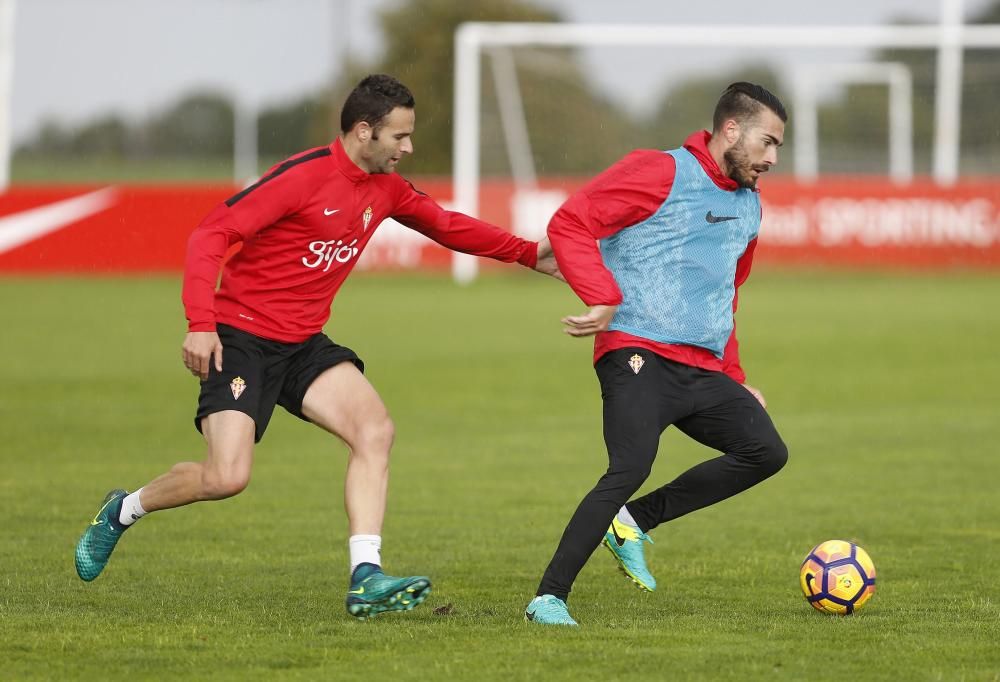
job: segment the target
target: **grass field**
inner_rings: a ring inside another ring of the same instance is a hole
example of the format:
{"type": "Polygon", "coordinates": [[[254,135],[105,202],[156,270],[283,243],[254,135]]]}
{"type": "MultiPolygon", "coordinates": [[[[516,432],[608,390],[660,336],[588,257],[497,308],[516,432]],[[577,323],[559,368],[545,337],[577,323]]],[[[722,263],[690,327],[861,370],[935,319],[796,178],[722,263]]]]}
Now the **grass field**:
{"type": "MultiPolygon", "coordinates": [[[[179,362],[183,320],[177,279],[0,279],[0,417],[1,423],[0,678],[4,679],[731,680],[1000,680],[1000,457],[999,277],[970,274],[934,276],[759,271],[744,288],[739,322],[745,368],[764,393],[792,457],[781,474],[745,494],[657,529],[649,557],[661,589],[645,596],[626,583],[602,548],[582,572],[569,603],[580,629],[545,629],[525,623],[521,615],[575,505],[606,465],[589,343],[561,335],[559,316],[583,309],[566,287],[531,275],[486,277],[465,290],[437,277],[358,275],[342,290],[327,332],[360,352],[398,427],[383,552],[388,572],[430,574],[435,584],[429,603],[414,611],[357,623],[343,612],[348,557],[342,499],[344,448],[316,429],[278,412],[257,452],[253,483],[233,500],[153,514],[123,540],[105,574],[89,585],[73,573],[73,545],[108,488],[139,486],[178,460],[201,457],[202,443],[190,423],[198,387],[179,362]],[[799,595],[798,565],[812,545],[830,538],[854,539],[868,549],[879,570],[879,590],[864,611],[849,619],[818,615],[799,595]]],[[[669,430],[647,487],[655,487],[711,453],[669,430]]]]}
{"type": "MultiPolygon", "coordinates": [[[[234,174],[232,157],[157,157],[146,159],[126,159],[114,156],[89,155],[37,156],[18,154],[12,159],[11,178],[15,184],[79,183],[84,184],[120,183],[209,182],[223,184],[233,182],[234,174]]],[[[258,173],[264,172],[284,157],[261,157],[258,163],[258,173]]]]}

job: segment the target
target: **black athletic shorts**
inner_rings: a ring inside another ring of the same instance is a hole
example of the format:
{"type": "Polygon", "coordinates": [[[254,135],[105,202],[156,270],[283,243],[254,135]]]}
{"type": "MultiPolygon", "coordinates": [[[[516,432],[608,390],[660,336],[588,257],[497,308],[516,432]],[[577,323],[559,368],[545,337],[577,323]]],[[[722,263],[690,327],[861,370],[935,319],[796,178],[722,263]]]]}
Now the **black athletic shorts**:
{"type": "Polygon", "coordinates": [[[250,416],[255,422],[255,441],[259,442],[263,436],[276,404],[303,420],[309,421],[301,412],[302,401],[310,385],[324,371],[342,362],[350,361],[363,373],[365,365],[353,350],[336,344],[321,332],[300,343],[286,343],[265,339],[220,323],[217,329],[223,348],[223,372],[216,372],[214,361],[210,363],[208,378],[201,383],[195,426],[200,432],[202,419],[210,414],[227,410],[237,410],[250,416]]]}

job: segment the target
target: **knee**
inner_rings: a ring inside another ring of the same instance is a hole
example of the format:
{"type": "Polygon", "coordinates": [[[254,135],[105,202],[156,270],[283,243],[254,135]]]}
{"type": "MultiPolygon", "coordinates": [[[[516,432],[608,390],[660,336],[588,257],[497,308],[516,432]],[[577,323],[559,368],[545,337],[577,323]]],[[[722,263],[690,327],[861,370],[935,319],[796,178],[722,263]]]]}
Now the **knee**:
{"type": "Polygon", "coordinates": [[[762,435],[746,442],[740,447],[728,454],[741,462],[743,467],[753,470],[760,481],[775,474],[783,468],[788,458],[787,448],[778,434],[773,432],[762,435]]]}
{"type": "Polygon", "coordinates": [[[394,441],[395,429],[393,421],[386,413],[376,418],[367,419],[358,429],[351,443],[352,454],[361,454],[369,458],[379,458],[388,460],[390,450],[394,441]]]}
{"type": "Polygon", "coordinates": [[[788,453],[787,446],[776,432],[772,437],[763,442],[761,446],[760,463],[761,468],[765,471],[766,476],[774,475],[784,467],[788,459],[788,453]]]}
{"type": "Polygon", "coordinates": [[[202,498],[208,500],[219,500],[234,496],[246,489],[250,480],[250,468],[232,467],[227,469],[213,468],[207,468],[203,471],[202,480],[202,498]]]}
{"type": "Polygon", "coordinates": [[[632,493],[639,489],[647,479],[651,473],[652,467],[650,463],[629,470],[626,475],[626,481],[629,487],[634,487],[632,493]]]}
{"type": "Polygon", "coordinates": [[[610,467],[601,479],[598,486],[606,490],[620,492],[627,498],[632,496],[644,483],[651,473],[652,462],[636,464],[628,467],[610,467]]]}

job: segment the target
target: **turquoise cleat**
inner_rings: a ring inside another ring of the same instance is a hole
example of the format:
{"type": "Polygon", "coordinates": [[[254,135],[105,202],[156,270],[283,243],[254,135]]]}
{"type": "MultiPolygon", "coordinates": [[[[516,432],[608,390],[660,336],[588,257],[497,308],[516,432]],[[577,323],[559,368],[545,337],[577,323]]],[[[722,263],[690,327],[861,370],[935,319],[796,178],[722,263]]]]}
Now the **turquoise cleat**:
{"type": "Polygon", "coordinates": [[[128,527],[121,525],[115,515],[120,506],[120,502],[128,493],[120,488],[109,492],[104,499],[103,505],[76,545],[75,556],[76,571],[81,579],[88,582],[94,580],[104,569],[119,539],[128,527]]]}
{"type": "Polygon", "coordinates": [[[537,596],[530,602],[525,611],[525,619],[531,622],[547,625],[579,626],[577,622],[571,617],[564,601],[553,595],[548,594],[537,596]]]}
{"type": "Polygon", "coordinates": [[[378,566],[368,563],[363,563],[356,568],[352,576],[351,585],[346,597],[346,608],[349,614],[361,620],[389,611],[409,611],[424,601],[431,592],[431,581],[425,576],[414,576],[399,578],[384,575],[378,566]]]}
{"type": "Polygon", "coordinates": [[[656,581],[646,566],[643,549],[643,542],[653,542],[649,536],[638,528],[622,523],[615,517],[605,534],[603,543],[611,552],[618,562],[620,568],[640,589],[651,592],[656,589],[656,581]]]}

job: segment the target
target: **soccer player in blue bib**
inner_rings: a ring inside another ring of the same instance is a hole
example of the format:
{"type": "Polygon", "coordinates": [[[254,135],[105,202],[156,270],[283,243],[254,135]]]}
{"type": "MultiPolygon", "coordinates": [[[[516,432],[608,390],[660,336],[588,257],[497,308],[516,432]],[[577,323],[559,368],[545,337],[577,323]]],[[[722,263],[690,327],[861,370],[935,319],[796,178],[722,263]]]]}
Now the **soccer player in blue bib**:
{"type": "Polygon", "coordinates": [[[563,276],[590,310],[584,315],[564,317],[565,331],[575,337],[595,336],[594,364],[602,390],[604,430],[610,465],[575,511],[525,613],[527,620],[543,624],[576,625],[565,602],[577,575],[599,543],[607,546],[627,576],[641,588],[653,592],[657,583],[645,564],[643,545],[657,526],[735,495],[777,473],[787,461],[787,451],[766,410],[764,396],[749,384],[740,365],[734,323],[738,287],[747,279],[762,217],[757,180],[776,163],[788,115],[778,98],[761,86],[740,81],[726,88],[714,111],[713,132],[694,132],[678,150],[636,150],[592,180],[563,204],[547,228],[563,276]],[[723,454],[690,468],[668,484],[638,499],[628,501],[649,476],[662,432],[670,425],[723,454]]]}

